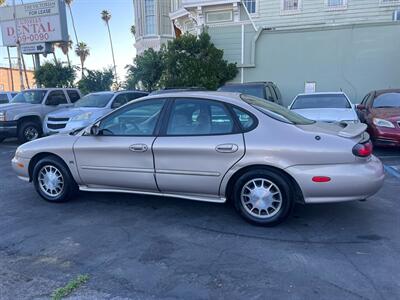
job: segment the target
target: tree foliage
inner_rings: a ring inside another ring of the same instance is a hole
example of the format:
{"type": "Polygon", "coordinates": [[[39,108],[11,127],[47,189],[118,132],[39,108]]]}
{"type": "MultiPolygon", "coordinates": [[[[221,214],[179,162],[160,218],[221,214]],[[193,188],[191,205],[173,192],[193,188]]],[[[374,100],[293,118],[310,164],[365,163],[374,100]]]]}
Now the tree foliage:
{"type": "Polygon", "coordinates": [[[87,70],[86,74],[83,77],[78,83],[78,87],[82,93],[86,94],[94,92],[105,91],[110,91],[114,80],[114,74],[112,69],[106,69],[102,71],[94,70],[87,70]]]}
{"type": "Polygon", "coordinates": [[[41,86],[49,88],[55,87],[60,88],[74,87],[74,82],[76,78],[76,73],[74,68],[70,66],[64,66],[60,61],[56,60],[52,62],[47,62],[42,65],[39,69],[35,70],[34,74],[35,80],[38,86],[41,86]]]}
{"type": "Polygon", "coordinates": [[[207,32],[203,32],[198,37],[187,33],[169,42],[166,47],[162,47],[160,51],[156,51],[152,49],[147,50],[141,55],[137,56],[132,66],[128,66],[128,74],[126,84],[128,88],[138,87],[139,83],[148,90],[151,91],[158,87],[203,87],[212,90],[214,90],[236,76],[238,72],[236,64],[230,63],[223,59],[223,50],[216,48],[207,32]]]}
{"type": "Polygon", "coordinates": [[[165,67],[162,78],[163,85],[169,87],[203,87],[211,90],[215,90],[229,80],[233,79],[237,74],[236,64],[229,63],[223,59],[223,51],[215,47],[208,33],[204,32],[197,37],[187,33],[187,34],[168,42],[168,48],[164,56],[165,67]]]}
{"type": "Polygon", "coordinates": [[[151,49],[145,50],[143,54],[136,57],[133,65],[127,66],[127,79],[125,83],[125,88],[130,89],[134,89],[138,88],[141,84],[146,90],[151,91],[155,90],[158,86],[164,69],[163,56],[164,50],[160,51],[155,51],[154,49],[150,48],[151,49]]]}

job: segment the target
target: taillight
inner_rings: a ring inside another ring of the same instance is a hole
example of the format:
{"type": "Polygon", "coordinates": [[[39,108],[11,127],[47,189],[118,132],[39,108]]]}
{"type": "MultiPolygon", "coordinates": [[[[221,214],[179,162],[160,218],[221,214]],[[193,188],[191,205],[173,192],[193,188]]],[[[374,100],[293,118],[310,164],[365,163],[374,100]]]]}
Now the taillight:
{"type": "Polygon", "coordinates": [[[354,146],[352,151],[355,156],[362,157],[367,157],[371,155],[373,150],[373,146],[371,142],[369,141],[365,143],[361,143],[354,146]]]}

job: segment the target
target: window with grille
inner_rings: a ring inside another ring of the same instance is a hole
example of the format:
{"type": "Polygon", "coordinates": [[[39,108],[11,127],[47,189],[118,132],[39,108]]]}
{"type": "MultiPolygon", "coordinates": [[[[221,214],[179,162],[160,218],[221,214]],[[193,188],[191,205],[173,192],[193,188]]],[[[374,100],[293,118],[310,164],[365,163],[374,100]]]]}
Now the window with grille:
{"type": "Polygon", "coordinates": [[[347,0],[327,0],[328,7],[331,8],[339,8],[346,7],[347,5],[347,0]]]}
{"type": "Polygon", "coordinates": [[[256,13],[256,8],[257,10],[256,4],[256,0],[243,0],[243,4],[245,5],[247,9],[250,14],[256,13]]]}
{"type": "Polygon", "coordinates": [[[155,1],[153,0],[146,0],[144,1],[145,15],[145,35],[152,35],[156,34],[156,25],[155,6],[155,1]]]}
{"type": "Polygon", "coordinates": [[[283,7],[282,7],[284,11],[294,11],[299,9],[300,7],[300,0],[283,0],[283,7]]]}

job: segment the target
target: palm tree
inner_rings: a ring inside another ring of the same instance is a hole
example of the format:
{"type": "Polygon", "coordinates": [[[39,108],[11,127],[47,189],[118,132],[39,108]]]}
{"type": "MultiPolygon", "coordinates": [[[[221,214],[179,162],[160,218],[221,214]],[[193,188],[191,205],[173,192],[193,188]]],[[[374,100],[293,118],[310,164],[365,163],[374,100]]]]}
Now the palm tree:
{"type": "Polygon", "coordinates": [[[61,42],[56,45],[62,50],[63,54],[67,56],[68,64],[70,67],[71,65],[71,63],[69,55],[69,50],[72,49],[73,42],[70,40],[67,42],[61,42]]]}
{"type": "Polygon", "coordinates": [[[4,3],[5,5],[6,0],[0,0],[0,5],[1,7],[4,3]]]}
{"type": "Polygon", "coordinates": [[[68,6],[71,18],[74,32],[76,41],[77,46],[79,43],[79,42],[76,29],[73,15],[71,5],[73,1],[74,0],[65,0],[65,2],[67,5],[68,6]]]}
{"type": "Polygon", "coordinates": [[[111,48],[113,62],[114,68],[115,77],[116,85],[118,85],[117,72],[115,60],[114,51],[113,47],[112,38],[110,30],[109,22],[111,18],[111,14],[107,10],[103,10],[101,13],[101,17],[104,22],[106,23],[108,30],[109,37],[111,48]]]}
{"type": "Polygon", "coordinates": [[[135,37],[136,33],[136,29],[135,25],[132,25],[130,29],[131,34],[135,37]]]}
{"type": "Polygon", "coordinates": [[[85,42],[81,42],[76,46],[75,51],[76,55],[79,56],[81,62],[81,66],[82,78],[84,75],[84,64],[86,59],[90,54],[90,50],[85,42]]]}

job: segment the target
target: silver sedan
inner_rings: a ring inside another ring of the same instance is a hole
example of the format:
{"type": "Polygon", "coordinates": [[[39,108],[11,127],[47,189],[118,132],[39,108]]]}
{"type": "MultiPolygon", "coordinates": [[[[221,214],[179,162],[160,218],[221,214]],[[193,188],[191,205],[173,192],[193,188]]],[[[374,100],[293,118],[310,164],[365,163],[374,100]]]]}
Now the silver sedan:
{"type": "Polygon", "coordinates": [[[384,182],[383,164],[372,154],[372,147],[364,124],[330,124],[311,121],[285,108],[255,97],[239,94],[212,92],[184,92],[172,94],[162,94],[142,98],[115,110],[84,130],[62,135],[50,136],[19,146],[12,162],[14,169],[21,179],[32,182],[40,196],[48,201],[59,202],[71,199],[76,191],[105,192],[119,192],[177,197],[187,199],[220,203],[231,200],[240,214],[247,220],[255,224],[269,226],[278,224],[289,216],[296,202],[307,203],[321,203],[362,200],[376,193],[384,182]]]}

